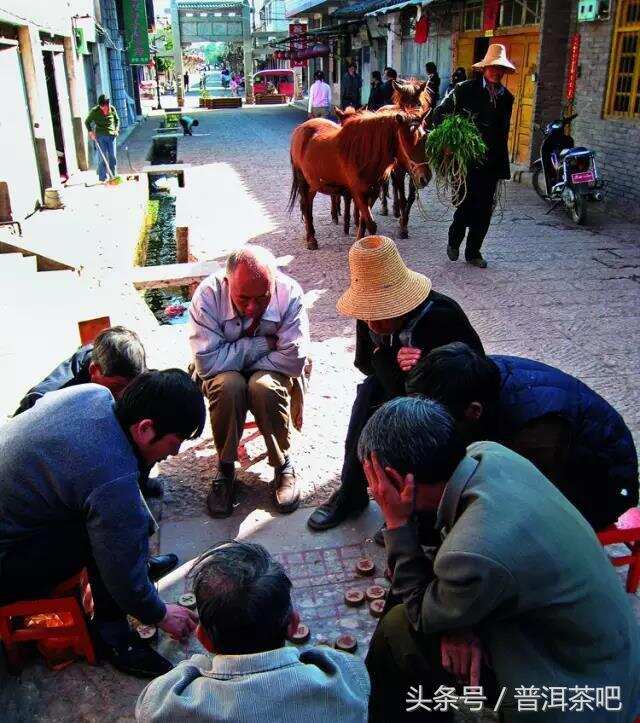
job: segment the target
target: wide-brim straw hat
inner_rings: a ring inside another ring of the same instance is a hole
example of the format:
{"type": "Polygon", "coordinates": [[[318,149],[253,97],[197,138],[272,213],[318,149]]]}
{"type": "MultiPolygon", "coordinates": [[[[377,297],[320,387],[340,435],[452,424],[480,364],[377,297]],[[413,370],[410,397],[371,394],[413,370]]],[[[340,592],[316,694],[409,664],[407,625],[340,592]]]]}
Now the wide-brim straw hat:
{"type": "Polygon", "coordinates": [[[490,44],[484,58],[472,66],[474,69],[481,70],[490,66],[497,66],[503,68],[506,72],[511,74],[516,72],[516,68],[508,59],[505,46],[501,44],[490,44]]]}
{"type": "Polygon", "coordinates": [[[389,238],[382,236],[368,236],[355,242],[349,252],[350,286],[337,302],[337,309],[341,314],[365,321],[372,321],[395,318],[405,315],[420,305],[427,297],[431,290],[431,280],[424,275],[407,268],[394,242],[389,238]]]}

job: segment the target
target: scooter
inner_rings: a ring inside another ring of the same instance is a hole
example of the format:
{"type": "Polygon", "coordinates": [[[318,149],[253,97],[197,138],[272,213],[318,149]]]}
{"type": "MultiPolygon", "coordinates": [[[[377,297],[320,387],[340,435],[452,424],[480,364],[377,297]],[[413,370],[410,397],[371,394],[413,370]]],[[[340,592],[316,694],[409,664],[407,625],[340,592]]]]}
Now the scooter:
{"type": "Polygon", "coordinates": [[[549,123],[543,130],[544,138],[541,145],[540,158],[534,161],[532,183],[538,195],[552,205],[551,211],[562,203],[574,222],[581,225],[587,221],[587,201],[602,201],[604,197],[603,191],[604,183],[599,176],[596,165],[594,152],[584,147],[575,147],[573,138],[565,133],[565,127],[576,118],[577,114],[549,123]]]}

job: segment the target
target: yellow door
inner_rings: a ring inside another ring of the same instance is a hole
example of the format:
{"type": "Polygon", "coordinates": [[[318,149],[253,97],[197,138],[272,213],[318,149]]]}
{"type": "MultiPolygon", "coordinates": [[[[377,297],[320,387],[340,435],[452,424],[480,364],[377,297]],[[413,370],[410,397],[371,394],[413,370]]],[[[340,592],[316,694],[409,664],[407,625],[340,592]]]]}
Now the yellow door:
{"type": "Polygon", "coordinates": [[[472,77],[472,67],[474,60],[474,48],[475,38],[465,38],[461,37],[458,39],[457,54],[456,67],[462,67],[466,69],[468,79],[472,77]]]}

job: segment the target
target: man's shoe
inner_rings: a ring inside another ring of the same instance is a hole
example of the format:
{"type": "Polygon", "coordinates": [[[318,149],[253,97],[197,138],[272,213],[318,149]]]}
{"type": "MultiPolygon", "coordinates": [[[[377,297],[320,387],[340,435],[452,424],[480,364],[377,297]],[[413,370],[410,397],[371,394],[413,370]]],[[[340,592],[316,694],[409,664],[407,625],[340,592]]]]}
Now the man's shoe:
{"type": "Polygon", "coordinates": [[[384,547],[385,545],[384,532],[387,528],[386,523],[377,530],[373,537],[374,542],[380,546],[384,547]]]}
{"type": "Polygon", "coordinates": [[[458,260],[459,256],[459,249],[452,246],[453,245],[448,245],[446,250],[448,258],[452,261],[454,261],[458,260]]]}
{"type": "Polygon", "coordinates": [[[164,490],[162,479],[158,477],[152,478],[148,477],[141,482],[140,486],[142,493],[145,498],[158,498],[163,496],[164,490]]]}
{"type": "Polygon", "coordinates": [[[284,513],[289,513],[294,511],[298,508],[300,501],[300,494],[299,485],[293,468],[288,459],[283,466],[276,470],[274,481],[274,502],[279,512],[284,513]]]}
{"type": "Polygon", "coordinates": [[[351,516],[357,516],[362,513],[369,503],[369,499],[367,495],[354,504],[340,489],[331,495],[327,502],[318,507],[309,518],[307,523],[310,528],[316,531],[323,531],[335,527],[351,516]]]}
{"type": "Polygon", "coordinates": [[[132,632],[126,641],[121,646],[111,646],[101,641],[98,647],[100,655],[120,671],[126,674],[141,678],[155,678],[168,672],[174,668],[173,664],[140,639],[137,634],[132,632]]]}
{"type": "Polygon", "coordinates": [[[178,566],[178,557],[174,554],[164,554],[166,555],[151,556],[148,561],[148,573],[150,581],[155,583],[178,566]]]}
{"type": "Polygon", "coordinates": [[[207,499],[207,506],[210,516],[217,518],[224,518],[232,515],[234,497],[235,479],[235,475],[227,475],[221,470],[218,474],[217,478],[213,480],[207,499]]]}
{"type": "Polygon", "coordinates": [[[478,268],[484,269],[487,268],[487,261],[481,256],[470,259],[466,259],[467,263],[478,268]]]}

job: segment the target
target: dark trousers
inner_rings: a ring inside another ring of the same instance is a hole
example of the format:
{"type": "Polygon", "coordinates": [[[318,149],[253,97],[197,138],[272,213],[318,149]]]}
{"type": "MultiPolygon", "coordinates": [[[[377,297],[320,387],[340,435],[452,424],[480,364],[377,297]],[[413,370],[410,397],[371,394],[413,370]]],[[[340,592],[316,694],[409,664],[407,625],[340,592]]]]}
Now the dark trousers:
{"type": "MultiPolygon", "coordinates": [[[[385,723],[403,721],[453,721],[453,712],[433,711],[434,703],[428,703],[440,685],[454,688],[461,694],[462,683],[441,666],[440,635],[425,636],[416,632],[409,623],[404,605],[396,605],[380,621],[371,641],[365,662],[370,676],[371,692],[369,703],[369,722],[374,723],[385,723]],[[418,706],[410,710],[416,703],[419,696],[430,711],[418,706]]],[[[491,671],[483,666],[480,683],[483,687],[483,693],[489,698],[488,705],[496,696],[496,681],[491,671]]]]}
{"type": "Polygon", "coordinates": [[[355,400],[353,404],[345,444],[345,451],[341,477],[341,490],[353,504],[357,505],[367,499],[367,481],[357,454],[357,448],[360,435],[366,423],[375,411],[385,400],[385,391],[376,376],[368,376],[358,387],[355,400]]]}
{"type": "Polygon", "coordinates": [[[83,525],[71,525],[65,528],[56,528],[42,532],[21,542],[4,554],[0,560],[0,604],[6,604],[14,601],[47,596],[57,585],[76,574],[83,568],[87,568],[94,604],[94,623],[104,640],[115,646],[125,638],[129,630],[125,612],[120,608],[105,587],[92,554],[86,530],[83,525]]]}
{"type": "Polygon", "coordinates": [[[499,179],[493,174],[485,171],[472,169],[467,175],[467,193],[465,199],[456,209],[449,231],[449,245],[457,249],[460,248],[468,228],[465,252],[465,259],[470,260],[479,257],[482,244],[488,231],[494,207],[497,184],[499,179]]]}

